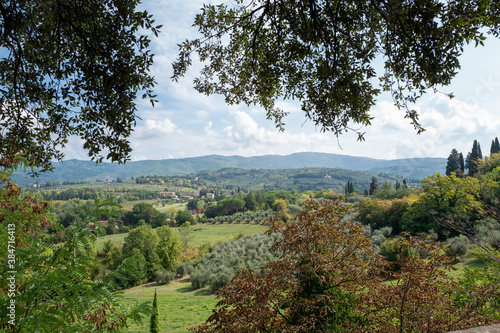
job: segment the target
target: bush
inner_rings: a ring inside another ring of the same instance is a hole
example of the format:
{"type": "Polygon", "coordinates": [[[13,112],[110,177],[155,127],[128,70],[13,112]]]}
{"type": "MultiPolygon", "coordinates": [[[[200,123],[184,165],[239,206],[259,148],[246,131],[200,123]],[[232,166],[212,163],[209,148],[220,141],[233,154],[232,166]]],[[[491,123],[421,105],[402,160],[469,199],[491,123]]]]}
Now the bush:
{"type": "Polygon", "coordinates": [[[459,235],[459,236],[451,238],[446,241],[446,243],[448,246],[448,250],[446,251],[446,255],[455,258],[455,260],[459,257],[465,255],[467,251],[469,246],[469,242],[468,238],[464,235],[459,235]]]}
{"type": "Polygon", "coordinates": [[[128,233],[130,229],[128,226],[121,226],[120,228],[119,226],[118,233],[128,233]]]}
{"type": "Polygon", "coordinates": [[[155,272],[156,280],[157,283],[160,284],[169,284],[174,278],[174,272],[169,271],[165,270],[160,270],[155,272]]]}

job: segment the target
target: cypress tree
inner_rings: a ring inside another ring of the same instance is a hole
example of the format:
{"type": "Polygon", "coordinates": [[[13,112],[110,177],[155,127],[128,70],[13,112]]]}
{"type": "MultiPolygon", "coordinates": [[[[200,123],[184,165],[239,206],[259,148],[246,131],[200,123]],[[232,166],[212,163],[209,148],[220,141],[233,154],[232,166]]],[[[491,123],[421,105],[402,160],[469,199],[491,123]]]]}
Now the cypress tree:
{"type": "Polygon", "coordinates": [[[376,177],[372,177],[372,180],[370,184],[369,194],[372,195],[373,195],[375,191],[379,188],[377,184],[377,179],[376,177]]]}
{"type": "Polygon", "coordinates": [[[470,168],[471,152],[468,152],[468,153],[465,160],[465,169],[469,170],[470,168]]]}
{"type": "Polygon", "coordinates": [[[473,176],[478,173],[478,165],[479,161],[483,158],[481,150],[480,145],[477,140],[474,140],[472,150],[468,159],[468,162],[469,176],[473,176]]]}
{"type": "Polygon", "coordinates": [[[150,321],[150,333],[158,333],[160,332],[159,327],[159,318],[157,303],[157,297],[156,288],[155,291],[153,303],[153,307],[151,316],[150,321]]]}
{"type": "Polygon", "coordinates": [[[408,188],[407,185],[406,179],[403,179],[403,189],[407,189],[408,188]]]}
{"type": "Polygon", "coordinates": [[[450,176],[452,172],[458,173],[461,170],[459,152],[455,149],[453,149],[450,154],[447,160],[446,171],[446,176],[450,176]]]}
{"type": "Polygon", "coordinates": [[[348,185],[349,194],[354,193],[355,190],[354,189],[353,182],[349,182],[348,185]]]}
{"type": "Polygon", "coordinates": [[[355,190],[354,189],[353,183],[350,181],[348,181],[346,186],[345,187],[345,195],[347,196],[351,194],[352,192],[353,194],[355,190]]]}
{"type": "Polygon", "coordinates": [[[465,165],[464,158],[462,153],[460,153],[459,156],[459,161],[460,167],[462,174],[465,172],[465,165]]]}
{"type": "Polygon", "coordinates": [[[490,149],[490,153],[491,155],[496,153],[500,153],[500,144],[497,136],[495,139],[496,140],[492,140],[491,148],[490,149]]]}
{"type": "Polygon", "coordinates": [[[396,190],[398,190],[402,187],[401,186],[398,180],[396,180],[395,187],[396,190]]]}

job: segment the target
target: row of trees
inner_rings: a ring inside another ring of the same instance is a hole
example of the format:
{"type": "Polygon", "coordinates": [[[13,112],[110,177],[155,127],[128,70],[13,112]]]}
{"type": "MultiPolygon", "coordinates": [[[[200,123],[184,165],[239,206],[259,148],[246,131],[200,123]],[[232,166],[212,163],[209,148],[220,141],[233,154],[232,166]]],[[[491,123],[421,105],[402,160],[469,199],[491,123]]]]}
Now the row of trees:
{"type": "Polygon", "coordinates": [[[479,171],[472,177],[460,177],[454,173],[448,176],[442,176],[438,174],[429,177],[422,181],[422,189],[413,192],[411,199],[405,198],[390,200],[375,199],[358,202],[360,220],[363,224],[372,226],[373,230],[387,226],[392,228],[394,233],[398,234],[403,231],[418,233],[434,230],[441,240],[466,233],[470,238],[479,238],[495,247],[500,243],[500,225],[495,218],[500,194],[499,190],[500,178],[498,174],[498,166],[500,166],[500,154],[494,154],[490,157],[477,161],[479,171]]]}
{"type": "Polygon", "coordinates": [[[120,198],[120,201],[130,201],[137,200],[156,199],[161,198],[158,191],[139,189],[127,189],[123,188],[117,189],[99,189],[95,187],[70,187],[72,188],[64,189],[59,191],[55,190],[50,191],[46,190],[42,191],[42,195],[44,199],[49,201],[58,200],[64,201],[73,199],[88,200],[93,200],[98,197],[105,197],[110,195],[115,196],[120,198]]]}
{"type": "MultiPolygon", "coordinates": [[[[453,171],[459,175],[464,175],[466,170],[468,170],[468,175],[472,176],[476,175],[479,171],[479,165],[483,157],[480,144],[477,140],[474,140],[471,152],[469,152],[464,161],[464,156],[455,149],[452,150],[447,160],[446,171],[446,175],[449,176],[453,171]]],[[[500,152],[500,144],[497,136],[491,143],[490,151],[490,155],[492,155],[500,152]]]]}

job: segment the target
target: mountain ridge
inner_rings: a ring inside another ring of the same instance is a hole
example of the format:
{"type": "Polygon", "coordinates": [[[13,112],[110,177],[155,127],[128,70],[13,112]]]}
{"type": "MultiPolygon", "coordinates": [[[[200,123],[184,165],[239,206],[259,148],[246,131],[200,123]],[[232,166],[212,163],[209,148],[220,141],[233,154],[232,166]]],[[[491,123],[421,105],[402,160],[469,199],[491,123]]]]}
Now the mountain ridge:
{"type": "Polygon", "coordinates": [[[336,168],[372,172],[376,174],[384,173],[397,175],[408,178],[421,179],[433,174],[444,172],[447,160],[443,158],[409,158],[388,160],[337,154],[310,152],[303,152],[286,155],[266,155],[246,157],[237,155],[227,156],[214,154],[196,157],[174,159],[131,161],[121,165],[113,163],[105,162],[98,164],[94,162],[73,159],[54,163],[55,169],[54,173],[46,173],[34,179],[19,171],[14,174],[14,178],[21,183],[31,183],[49,181],[93,181],[100,179],[126,178],[147,175],[163,175],[167,176],[184,175],[201,171],[228,168],[255,169],[283,169],[317,167],[336,168]]]}

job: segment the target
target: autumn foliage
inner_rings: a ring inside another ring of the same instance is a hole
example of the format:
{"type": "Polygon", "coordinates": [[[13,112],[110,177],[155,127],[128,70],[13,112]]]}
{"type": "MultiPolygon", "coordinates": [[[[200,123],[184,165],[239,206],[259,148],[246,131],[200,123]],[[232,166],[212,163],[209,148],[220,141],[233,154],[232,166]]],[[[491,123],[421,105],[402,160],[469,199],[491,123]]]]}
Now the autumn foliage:
{"type": "Polygon", "coordinates": [[[409,235],[399,238],[397,251],[408,253],[398,263],[400,270],[393,274],[388,263],[375,252],[369,237],[362,232],[362,226],[356,222],[345,218],[349,210],[342,201],[306,201],[303,212],[290,222],[272,220],[269,232],[280,232],[282,236],[274,244],[283,254],[279,259],[264,266],[259,271],[241,270],[233,279],[231,284],[219,290],[216,294],[220,300],[210,318],[201,326],[193,329],[197,332],[440,332],[492,323],[499,319],[487,301],[499,294],[498,287],[493,285],[462,285],[445,273],[448,261],[443,246],[426,239],[413,238],[409,235]]]}

